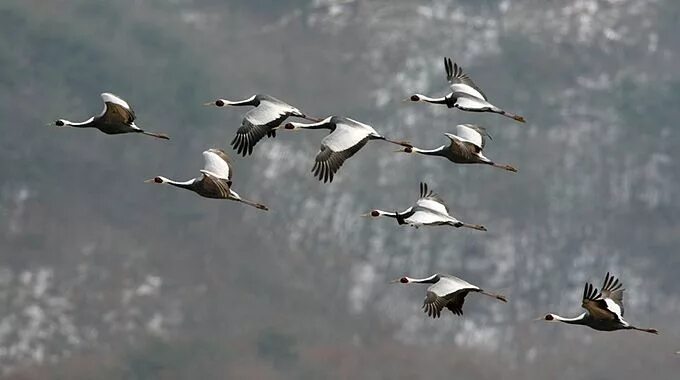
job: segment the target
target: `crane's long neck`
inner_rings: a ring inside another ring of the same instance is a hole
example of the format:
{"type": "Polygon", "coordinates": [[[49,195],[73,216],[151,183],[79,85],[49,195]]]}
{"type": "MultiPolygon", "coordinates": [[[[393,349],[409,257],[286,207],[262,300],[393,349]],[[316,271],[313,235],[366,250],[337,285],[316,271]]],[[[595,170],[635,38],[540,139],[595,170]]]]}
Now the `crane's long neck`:
{"type": "Polygon", "coordinates": [[[258,104],[255,94],[249,98],[243,100],[237,101],[232,101],[224,99],[218,99],[223,102],[224,105],[233,106],[257,106],[258,104]]]}
{"type": "Polygon", "coordinates": [[[196,179],[192,179],[187,181],[182,182],[180,181],[176,181],[163,177],[159,177],[162,179],[163,183],[171,185],[177,187],[194,191],[195,187],[196,179]]]}
{"type": "Polygon", "coordinates": [[[444,155],[444,151],[446,147],[447,146],[443,145],[439,147],[434,149],[422,149],[415,147],[411,148],[412,152],[421,154],[425,155],[436,156],[442,156],[444,155]]]}
{"type": "Polygon", "coordinates": [[[74,122],[66,120],[61,120],[64,124],[64,126],[68,126],[80,128],[85,128],[92,127],[93,125],[94,117],[90,117],[90,118],[82,122],[74,122]]]}
{"type": "Polygon", "coordinates": [[[442,97],[434,98],[424,95],[420,94],[415,94],[412,98],[412,99],[416,97],[419,99],[416,101],[422,101],[435,104],[447,104],[446,97],[442,97]]]}
{"type": "Polygon", "coordinates": [[[327,129],[332,130],[336,127],[331,121],[330,117],[315,123],[302,123],[294,122],[288,123],[296,129],[327,129]]]}
{"type": "Polygon", "coordinates": [[[587,313],[582,313],[582,314],[576,317],[572,318],[568,318],[562,317],[558,315],[552,314],[553,318],[557,321],[564,322],[564,323],[582,325],[586,324],[585,320],[586,314],[587,313]]]}
{"type": "Polygon", "coordinates": [[[404,277],[408,280],[409,283],[427,283],[432,284],[438,282],[440,278],[438,274],[431,275],[433,276],[419,279],[417,278],[404,277]]]}

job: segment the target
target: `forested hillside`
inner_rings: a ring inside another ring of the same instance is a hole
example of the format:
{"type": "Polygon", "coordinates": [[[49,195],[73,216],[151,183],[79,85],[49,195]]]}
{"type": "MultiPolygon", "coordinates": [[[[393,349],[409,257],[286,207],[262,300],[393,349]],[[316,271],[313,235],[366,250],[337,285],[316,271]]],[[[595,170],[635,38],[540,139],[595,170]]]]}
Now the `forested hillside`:
{"type": "Polygon", "coordinates": [[[680,101],[680,3],[669,0],[430,0],[314,0],[34,1],[0,1],[0,375],[10,379],[184,379],[188,378],[315,379],[473,378],[478,379],[642,379],[676,379],[680,368],[680,286],[676,280],[680,265],[680,172],[678,168],[680,101]],[[374,141],[344,164],[332,184],[319,183],[310,173],[323,131],[282,131],[258,144],[251,157],[234,156],[234,186],[242,195],[268,203],[268,213],[233,202],[204,199],[188,192],[143,183],[157,174],[184,180],[200,174],[202,150],[215,146],[233,152],[229,146],[245,109],[201,106],[214,98],[242,99],[263,92],[284,99],[316,117],[336,114],[367,122],[387,136],[429,148],[444,144],[457,123],[479,123],[492,134],[485,155],[520,168],[517,175],[489,167],[455,165],[443,159],[394,153],[394,146],[374,141]],[[608,333],[532,320],[550,312],[571,316],[579,314],[584,281],[599,285],[606,271],[619,275],[626,287],[626,320],[661,330],[659,337],[627,331],[608,333]],[[425,289],[387,283],[404,274],[420,278],[436,272],[452,273],[508,296],[507,305],[468,296],[464,317],[428,318],[420,310],[425,289]],[[526,125],[492,114],[476,114],[402,101],[415,92],[438,95],[447,91],[442,57],[453,57],[497,105],[526,116],[526,125]],[[458,216],[487,226],[488,232],[443,228],[406,228],[388,220],[359,217],[371,208],[404,209],[417,199],[419,181],[425,181],[446,200],[458,216]],[[169,142],[138,135],[107,136],[97,131],[45,126],[59,118],[81,121],[102,110],[100,92],[118,93],[134,107],[139,126],[171,135],[169,142]]]}

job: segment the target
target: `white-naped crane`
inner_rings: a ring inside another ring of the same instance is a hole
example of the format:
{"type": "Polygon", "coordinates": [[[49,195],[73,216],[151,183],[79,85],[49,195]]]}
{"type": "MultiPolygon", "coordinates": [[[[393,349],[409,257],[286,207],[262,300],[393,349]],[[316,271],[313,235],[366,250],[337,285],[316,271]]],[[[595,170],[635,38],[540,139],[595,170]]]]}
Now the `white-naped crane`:
{"type": "Polygon", "coordinates": [[[333,181],[334,176],[344,162],[366,145],[369,140],[383,140],[388,142],[406,147],[412,146],[409,142],[391,140],[381,135],[371,126],[346,117],[330,116],[316,123],[307,124],[291,122],[284,125],[285,129],[293,130],[304,129],[328,129],[332,132],[322,139],[320,149],[316,156],[315,163],[312,169],[314,176],[325,183],[333,181]]]}
{"type": "Polygon", "coordinates": [[[523,123],[526,120],[521,116],[508,112],[490,103],[487,97],[482,91],[461,68],[460,66],[452,62],[450,58],[445,57],[444,60],[447,79],[449,81],[451,92],[445,96],[437,98],[433,98],[420,94],[414,94],[409,99],[414,102],[427,102],[435,104],[444,104],[449,108],[457,108],[461,110],[473,112],[486,112],[497,113],[523,123]]]}
{"type": "Polygon", "coordinates": [[[168,136],[164,134],[148,132],[143,130],[135,124],[136,117],[134,111],[126,101],[116,95],[109,93],[103,93],[100,95],[104,103],[104,108],[100,115],[94,116],[82,122],[74,122],[63,119],[59,119],[55,121],[54,126],[61,127],[95,128],[106,134],[139,133],[157,138],[169,140],[168,136]]]}
{"type": "Polygon", "coordinates": [[[576,317],[572,318],[567,318],[554,314],[547,314],[542,319],[546,321],[588,326],[593,329],[603,331],[628,330],[636,330],[654,334],[658,334],[658,330],[651,328],[639,328],[631,325],[623,319],[624,312],[622,283],[616,277],[612,276],[607,272],[600,292],[590,283],[586,283],[584,289],[582,303],[582,307],[587,311],[576,317]]]}
{"type": "Polygon", "coordinates": [[[405,276],[392,281],[392,283],[413,284],[431,284],[427,289],[426,296],[422,307],[424,311],[428,316],[436,319],[441,316],[441,311],[445,308],[449,309],[452,313],[459,316],[463,315],[463,305],[467,294],[471,292],[478,293],[494,298],[503,302],[507,302],[506,296],[487,292],[479,287],[457,277],[451,275],[438,273],[428,277],[419,279],[405,276]]]}
{"type": "Polygon", "coordinates": [[[437,194],[429,190],[427,184],[420,182],[420,197],[414,205],[401,212],[390,212],[377,209],[372,210],[368,213],[361,215],[367,217],[379,217],[383,216],[388,217],[395,218],[399,225],[410,225],[417,228],[421,226],[452,226],[457,228],[464,227],[482,231],[488,231],[484,226],[475,224],[469,224],[461,221],[452,216],[448,207],[441,197],[437,194]]]}
{"type": "Polygon", "coordinates": [[[507,164],[499,164],[486,157],[482,152],[486,144],[487,137],[491,139],[485,128],[472,124],[461,124],[456,126],[456,134],[444,133],[450,140],[449,145],[443,145],[437,148],[428,150],[415,147],[405,147],[399,150],[399,152],[412,153],[416,153],[424,155],[445,157],[452,162],[462,164],[485,164],[513,172],[518,172],[514,166],[507,164]]]}
{"type": "Polygon", "coordinates": [[[231,106],[253,106],[254,108],[245,113],[240,127],[231,143],[232,147],[236,150],[238,154],[242,154],[244,157],[251,154],[255,145],[265,136],[273,138],[276,136],[276,131],[285,119],[292,116],[301,118],[316,122],[320,120],[306,115],[297,108],[272,96],[263,94],[257,94],[246,99],[238,101],[232,101],[224,99],[218,99],[213,102],[204,103],[204,105],[213,105],[218,107],[231,106]]]}
{"type": "Polygon", "coordinates": [[[200,178],[196,178],[186,181],[176,181],[160,176],[144,181],[150,183],[167,184],[192,191],[203,197],[217,199],[227,199],[244,203],[262,210],[269,210],[266,206],[262,204],[244,199],[231,189],[232,183],[232,169],[230,159],[223,150],[212,148],[203,152],[204,164],[204,168],[199,171],[203,174],[200,178]]]}

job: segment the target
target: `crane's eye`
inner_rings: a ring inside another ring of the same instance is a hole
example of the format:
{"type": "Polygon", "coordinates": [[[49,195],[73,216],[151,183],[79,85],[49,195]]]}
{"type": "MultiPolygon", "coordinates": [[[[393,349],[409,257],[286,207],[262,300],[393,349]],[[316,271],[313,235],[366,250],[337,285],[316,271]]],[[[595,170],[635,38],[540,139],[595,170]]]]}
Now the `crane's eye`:
{"type": "Polygon", "coordinates": [[[56,126],[64,126],[64,122],[61,120],[57,120],[55,123],[56,126]]]}
{"type": "Polygon", "coordinates": [[[545,320],[550,321],[551,321],[555,318],[551,315],[549,314],[545,316],[545,320]]]}
{"type": "Polygon", "coordinates": [[[159,177],[155,177],[154,180],[155,183],[161,183],[164,181],[159,177]]]}
{"type": "Polygon", "coordinates": [[[375,210],[371,211],[371,216],[373,217],[377,217],[379,216],[379,212],[375,210]]]}
{"type": "Polygon", "coordinates": [[[411,101],[418,101],[420,100],[419,96],[415,95],[413,95],[410,97],[411,101]]]}
{"type": "Polygon", "coordinates": [[[402,277],[400,280],[401,283],[408,283],[408,279],[406,277],[402,277]]]}
{"type": "Polygon", "coordinates": [[[215,105],[219,107],[221,107],[225,105],[224,101],[223,101],[219,99],[215,101],[215,105]]]}

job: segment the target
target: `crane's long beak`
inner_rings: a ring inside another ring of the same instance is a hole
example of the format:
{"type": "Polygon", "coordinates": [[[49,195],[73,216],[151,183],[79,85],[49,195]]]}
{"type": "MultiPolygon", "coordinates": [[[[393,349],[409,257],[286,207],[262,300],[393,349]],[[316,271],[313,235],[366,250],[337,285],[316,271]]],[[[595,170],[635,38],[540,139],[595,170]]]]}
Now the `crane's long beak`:
{"type": "Polygon", "coordinates": [[[203,103],[203,106],[215,106],[215,102],[214,101],[210,101],[210,102],[203,103]]]}
{"type": "Polygon", "coordinates": [[[359,216],[364,217],[369,217],[371,216],[370,212],[362,214],[359,216]]]}
{"type": "Polygon", "coordinates": [[[152,179],[148,179],[143,182],[145,183],[155,183],[155,178],[150,178],[152,179]]]}
{"type": "Polygon", "coordinates": [[[397,283],[400,283],[400,278],[397,279],[391,280],[388,282],[391,284],[397,283]]]}

